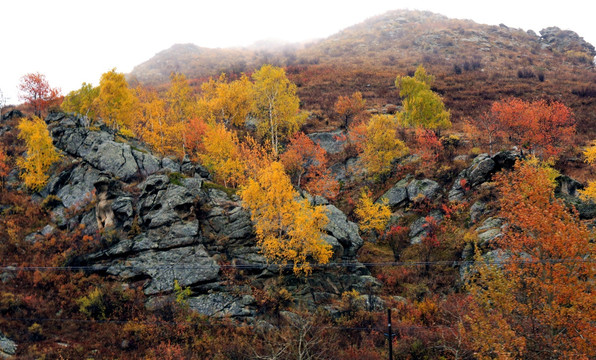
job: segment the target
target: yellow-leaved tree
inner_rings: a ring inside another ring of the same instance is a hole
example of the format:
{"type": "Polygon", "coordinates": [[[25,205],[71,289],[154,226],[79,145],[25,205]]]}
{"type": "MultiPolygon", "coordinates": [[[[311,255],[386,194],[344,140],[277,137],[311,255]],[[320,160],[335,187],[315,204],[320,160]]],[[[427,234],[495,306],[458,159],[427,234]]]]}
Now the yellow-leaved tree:
{"type": "Polygon", "coordinates": [[[383,231],[386,227],[391,216],[391,211],[386,200],[380,203],[374,203],[367,192],[367,189],[363,189],[359,200],[354,212],[359,221],[359,226],[362,232],[373,232],[377,234],[383,231]]]}
{"type": "Polygon", "coordinates": [[[46,183],[48,179],[47,172],[52,164],[59,160],[60,156],[54,148],[49,132],[44,121],[38,117],[34,117],[30,120],[23,117],[18,125],[19,133],[18,137],[24,140],[26,144],[27,152],[26,156],[17,159],[17,165],[22,169],[21,177],[28,188],[37,191],[41,189],[46,183]]]}
{"type": "Polygon", "coordinates": [[[431,90],[432,83],[434,82],[434,76],[428,74],[421,64],[416,71],[414,77],[405,76],[396,78],[395,85],[400,89],[400,95],[403,99],[403,110],[399,115],[402,122],[407,125],[415,127],[420,127],[431,130],[438,131],[451,127],[450,115],[439,95],[431,90]]]}
{"type": "Polygon", "coordinates": [[[64,99],[61,105],[62,110],[79,114],[93,118],[96,117],[95,100],[99,95],[100,88],[87,83],[83,83],[80,89],[71,91],[64,99]]]}
{"type": "Polygon", "coordinates": [[[184,130],[185,123],[172,121],[173,119],[166,116],[166,101],[160,98],[155,90],[138,86],[134,91],[137,100],[135,108],[135,118],[133,131],[138,136],[155,150],[162,155],[175,155],[181,159],[184,154],[183,138],[182,134],[184,130]]]}
{"type": "Polygon", "coordinates": [[[230,186],[234,187],[244,183],[246,179],[245,176],[245,167],[240,149],[238,138],[233,132],[229,130],[221,123],[207,124],[203,140],[203,150],[198,155],[203,165],[215,174],[216,179],[222,181],[225,186],[230,186]]]}
{"type": "Polygon", "coordinates": [[[323,207],[314,207],[305,199],[300,199],[297,193],[292,186],[288,175],[284,172],[283,165],[278,162],[272,162],[268,167],[261,169],[256,179],[249,179],[247,185],[241,190],[241,197],[245,206],[250,210],[252,219],[255,225],[257,240],[262,252],[269,261],[282,264],[293,263],[293,269],[296,274],[308,275],[313,270],[310,261],[318,263],[327,263],[332,255],[331,246],[323,240],[321,230],[328,220],[323,207]]]}
{"type": "Polygon", "coordinates": [[[117,73],[115,68],[101,75],[100,81],[99,92],[94,104],[97,108],[97,113],[110,128],[118,130],[124,134],[129,135],[132,128],[132,117],[135,100],[133,93],[129,88],[123,73],[117,73]]]}
{"type": "Polygon", "coordinates": [[[299,110],[299,99],[296,94],[296,85],[287,79],[284,69],[270,65],[263,65],[259,70],[252,75],[254,81],[255,115],[258,120],[258,131],[260,136],[265,137],[269,137],[274,154],[277,156],[281,140],[288,138],[295,134],[305,120],[307,115],[299,110]]]}
{"type": "Polygon", "coordinates": [[[212,118],[219,122],[223,122],[226,126],[231,125],[236,127],[240,127],[244,125],[247,117],[254,107],[253,85],[245,74],[241,78],[235,81],[228,82],[225,74],[222,74],[217,81],[212,79],[208,82],[204,83],[201,88],[202,92],[202,96],[199,100],[199,108],[203,117],[208,118],[212,118]]]}
{"type": "MultiPolygon", "coordinates": [[[[589,182],[587,187],[581,191],[582,196],[586,199],[596,201],[596,180],[594,180],[589,182]]],[[[587,148],[584,152],[585,157],[586,157],[585,161],[592,166],[596,166],[596,140],[594,140],[591,146],[587,148]]]]}
{"type": "Polygon", "coordinates": [[[391,162],[395,159],[406,155],[409,151],[405,143],[398,139],[397,134],[397,122],[394,117],[386,115],[374,115],[366,125],[364,149],[362,157],[365,166],[370,175],[379,175],[388,172],[391,168],[391,162]]]}

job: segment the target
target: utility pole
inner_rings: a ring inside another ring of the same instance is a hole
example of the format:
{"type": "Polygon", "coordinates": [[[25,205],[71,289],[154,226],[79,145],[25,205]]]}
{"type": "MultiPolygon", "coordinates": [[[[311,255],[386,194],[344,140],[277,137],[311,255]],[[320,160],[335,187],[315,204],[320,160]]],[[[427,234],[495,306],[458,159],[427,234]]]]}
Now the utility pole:
{"type": "Polygon", "coordinates": [[[388,321],[388,333],[385,335],[388,337],[389,355],[389,360],[393,360],[392,347],[392,340],[394,335],[392,331],[391,318],[391,310],[389,307],[387,310],[388,321]]]}

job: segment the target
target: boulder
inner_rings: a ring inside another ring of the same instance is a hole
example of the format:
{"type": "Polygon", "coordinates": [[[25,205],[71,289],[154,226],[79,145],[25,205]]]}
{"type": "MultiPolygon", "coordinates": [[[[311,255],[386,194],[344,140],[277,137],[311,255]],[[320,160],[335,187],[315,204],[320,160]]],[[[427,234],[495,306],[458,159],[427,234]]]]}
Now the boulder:
{"type": "MultiPolygon", "coordinates": [[[[410,226],[410,231],[408,235],[410,238],[410,244],[417,244],[422,241],[423,237],[427,235],[429,231],[428,227],[428,223],[427,218],[423,216],[416,219],[410,226]]],[[[438,210],[434,210],[430,212],[429,216],[439,222],[444,218],[443,214],[438,210]]]]}
{"type": "Polygon", "coordinates": [[[338,131],[328,132],[314,133],[307,135],[311,140],[323,148],[327,153],[334,154],[338,153],[344,150],[347,141],[347,137],[346,133],[342,130],[336,130],[338,131]]]}
{"type": "Polygon", "coordinates": [[[486,202],[482,201],[483,200],[478,200],[471,206],[470,211],[470,220],[471,224],[474,224],[485,214],[487,206],[486,202]]]}
{"type": "Polygon", "coordinates": [[[511,169],[520,155],[511,151],[504,151],[498,153],[491,157],[487,154],[481,154],[477,156],[469,167],[461,171],[450,190],[448,195],[449,201],[463,201],[467,191],[480,185],[490,180],[493,174],[503,169],[511,169]]]}
{"type": "Polygon", "coordinates": [[[434,200],[440,196],[441,186],[436,182],[432,180],[427,179],[419,180],[415,179],[408,184],[407,189],[408,199],[413,202],[420,200],[421,197],[428,199],[434,200]]]}
{"type": "Polygon", "coordinates": [[[15,342],[8,338],[3,334],[0,331],[0,358],[9,359],[14,357],[16,353],[17,345],[15,342]]]}
{"type": "Polygon", "coordinates": [[[344,247],[343,257],[347,259],[356,257],[357,252],[363,244],[363,241],[358,232],[358,227],[355,223],[348,221],[346,215],[336,207],[332,205],[325,206],[328,219],[328,222],[324,228],[323,231],[335,238],[344,247]]]}
{"type": "Polygon", "coordinates": [[[407,188],[410,181],[411,181],[411,177],[408,176],[398,182],[390,189],[377,200],[376,203],[382,203],[386,198],[387,205],[393,208],[398,207],[405,204],[409,200],[407,188]]]}

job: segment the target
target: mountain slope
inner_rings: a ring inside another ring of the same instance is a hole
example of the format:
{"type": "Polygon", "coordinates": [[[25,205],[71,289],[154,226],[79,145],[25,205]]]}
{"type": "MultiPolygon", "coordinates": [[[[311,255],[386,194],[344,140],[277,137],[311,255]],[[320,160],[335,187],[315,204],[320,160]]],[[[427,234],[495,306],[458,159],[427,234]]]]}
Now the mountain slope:
{"type": "Polygon", "coordinates": [[[400,100],[394,82],[396,75],[410,73],[421,63],[438,78],[433,88],[442,95],[456,122],[464,116],[475,116],[485,111],[494,100],[509,96],[515,96],[527,99],[546,98],[562,101],[573,109],[578,120],[580,131],[594,136],[596,104],[596,74],[593,63],[595,48],[574,32],[551,27],[541,31],[541,35],[501,25],[497,26],[482,25],[469,20],[459,20],[428,12],[397,10],[374,17],[322,40],[301,46],[278,46],[266,51],[261,48],[229,49],[207,49],[188,44],[175,46],[161,52],[133,70],[129,77],[144,83],[158,86],[167,83],[170,71],[180,71],[188,76],[195,87],[210,76],[216,76],[223,71],[229,74],[248,73],[266,63],[286,67],[289,76],[299,87],[298,92],[304,107],[316,114],[309,125],[314,129],[331,128],[338,124],[332,109],[338,96],[361,90],[371,107],[381,106],[387,103],[399,104],[400,100]]]}

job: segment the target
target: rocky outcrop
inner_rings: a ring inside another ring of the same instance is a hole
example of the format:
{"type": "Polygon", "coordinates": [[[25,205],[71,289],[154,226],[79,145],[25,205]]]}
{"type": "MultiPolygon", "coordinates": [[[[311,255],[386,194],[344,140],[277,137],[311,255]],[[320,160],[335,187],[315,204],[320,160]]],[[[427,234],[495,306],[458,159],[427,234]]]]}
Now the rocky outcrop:
{"type": "Polygon", "coordinates": [[[10,359],[14,357],[16,353],[17,345],[15,342],[6,337],[0,332],[0,358],[5,359],[10,359]]]}
{"type": "Polygon", "coordinates": [[[429,221],[431,219],[437,223],[441,222],[444,216],[441,212],[437,210],[430,211],[429,217],[420,217],[415,220],[410,226],[410,231],[408,235],[410,238],[410,244],[417,244],[421,242],[425,236],[429,234],[430,230],[429,221]]]}
{"type": "MultiPolygon", "coordinates": [[[[70,161],[63,171],[52,176],[40,194],[44,197],[54,196],[50,211],[55,219],[63,219],[55,225],[62,229],[81,223],[86,225],[85,232],[102,235],[104,248],[71,260],[72,264],[90,266],[100,272],[119,277],[122,281],[140,283],[149,299],[148,306],[159,306],[157,299],[168,298],[174,291],[174,282],[193,291],[187,302],[192,309],[209,316],[253,317],[258,311],[251,287],[235,288],[226,280],[230,273],[242,274],[254,286],[262,286],[283,274],[292,277],[291,271],[267,262],[257,246],[250,215],[242,206],[238,197],[208,181],[205,170],[186,159],[181,162],[167,158],[161,159],[142,149],[142,145],[122,142],[108,130],[88,130],[85,118],[54,114],[47,119],[56,146],[66,154],[65,161],[70,161]]],[[[310,197],[311,203],[325,208],[329,219],[322,236],[333,248],[335,261],[348,266],[322,271],[317,268],[308,280],[312,292],[294,288],[296,301],[314,306],[324,299],[329,300],[339,298],[342,292],[354,289],[373,294],[381,286],[356,259],[356,253],[363,243],[357,225],[347,220],[346,215],[321,197],[310,197]]],[[[44,238],[42,232],[34,234],[36,241],[44,238]]]]}
{"type": "Polygon", "coordinates": [[[548,27],[540,31],[541,36],[540,41],[547,47],[558,51],[559,52],[564,53],[568,51],[578,51],[583,52],[592,56],[596,56],[596,51],[593,45],[587,42],[575,32],[570,30],[562,30],[557,27],[548,27]]]}
{"type": "Polygon", "coordinates": [[[504,151],[496,154],[491,157],[487,154],[481,154],[477,156],[469,167],[460,172],[449,192],[449,201],[461,201],[470,190],[491,179],[492,175],[503,169],[511,169],[520,155],[511,151],[504,151]]]}
{"type": "Polygon", "coordinates": [[[596,205],[595,201],[583,199],[578,190],[584,189],[584,185],[577,181],[565,175],[561,175],[555,179],[557,183],[555,191],[556,196],[564,200],[567,205],[576,209],[581,219],[591,219],[596,218],[596,205]]]}
{"type": "Polygon", "coordinates": [[[377,203],[384,202],[386,201],[389,206],[393,208],[405,206],[409,202],[416,202],[425,199],[433,201],[437,199],[441,196],[442,188],[437,182],[427,179],[417,180],[410,176],[408,176],[398,182],[377,200],[377,203]]]}
{"type": "Polygon", "coordinates": [[[348,221],[346,215],[333,205],[326,205],[328,222],[323,230],[328,234],[327,238],[327,242],[334,243],[336,240],[343,248],[335,247],[336,255],[344,259],[355,260],[357,251],[363,245],[363,241],[358,232],[358,227],[355,223],[348,221]],[[329,238],[331,237],[335,239],[335,241],[329,238]]]}
{"type": "Polygon", "coordinates": [[[328,132],[314,133],[307,135],[311,140],[323,148],[327,153],[331,154],[335,154],[343,151],[346,145],[347,141],[347,134],[342,130],[336,130],[338,131],[328,132]]]}
{"type": "Polygon", "coordinates": [[[98,170],[107,172],[124,181],[129,181],[136,177],[146,176],[156,172],[161,168],[159,159],[149,153],[133,148],[128,143],[117,142],[114,134],[108,131],[101,131],[91,130],[86,126],[86,120],[81,117],[68,117],[63,114],[52,114],[46,118],[56,146],[72,156],[80,158],[98,170]]]}

